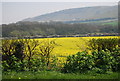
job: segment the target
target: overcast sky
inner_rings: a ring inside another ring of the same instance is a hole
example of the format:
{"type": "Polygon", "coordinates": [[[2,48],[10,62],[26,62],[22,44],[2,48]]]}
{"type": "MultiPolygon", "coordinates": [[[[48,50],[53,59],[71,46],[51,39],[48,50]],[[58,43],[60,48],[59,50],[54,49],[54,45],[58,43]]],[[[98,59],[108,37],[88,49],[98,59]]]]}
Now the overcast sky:
{"type": "Polygon", "coordinates": [[[85,2],[85,0],[84,1],[84,2],[81,0],[81,2],[45,2],[46,1],[48,0],[44,0],[44,2],[37,2],[34,1],[34,2],[30,2],[31,1],[27,2],[17,2],[17,0],[16,1],[15,3],[14,0],[11,0],[11,2],[8,0],[4,1],[1,2],[3,3],[0,3],[1,6],[0,7],[1,9],[2,7],[2,11],[1,10],[0,12],[2,12],[2,16],[1,20],[2,18],[2,23],[5,24],[11,23],[23,20],[23,19],[37,16],[39,15],[53,12],[65,9],[74,8],[86,7],[91,6],[110,6],[119,4],[116,2],[119,0],[109,0],[109,2],[104,2],[105,0],[102,2],[85,2]],[[10,2],[7,2],[8,1],[10,2]]]}

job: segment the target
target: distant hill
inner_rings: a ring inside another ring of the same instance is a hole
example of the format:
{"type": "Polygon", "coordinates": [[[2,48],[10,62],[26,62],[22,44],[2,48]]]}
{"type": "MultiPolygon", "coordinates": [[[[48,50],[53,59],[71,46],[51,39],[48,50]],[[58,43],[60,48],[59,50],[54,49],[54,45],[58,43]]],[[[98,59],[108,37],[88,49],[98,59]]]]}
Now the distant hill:
{"type": "Polygon", "coordinates": [[[87,22],[91,21],[95,21],[110,20],[117,19],[118,17],[118,6],[97,6],[93,7],[89,7],[77,8],[67,9],[51,13],[45,14],[31,18],[24,19],[23,21],[61,21],[70,23],[69,22],[69,21],[72,22],[76,21],[76,22],[78,21],[79,22],[83,21],[82,22],[86,21],[84,22],[88,21],[87,22]]]}
{"type": "Polygon", "coordinates": [[[0,34],[1,35],[4,37],[26,37],[30,36],[37,37],[59,36],[57,35],[64,36],[73,36],[75,35],[79,36],[83,36],[100,35],[98,34],[105,35],[117,35],[118,31],[118,7],[116,6],[95,6],[97,7],[92,7],[78,8],[68,9],[56,12],[51,13],[38,16],[31,18],[25,19],[22,21],[17,22],[15,23],[7,24],[3,24],[2,27],[2,34],[0,34]],[[43,22],[45,23],[40,23],[43,22]],[[49,22],[46,22],[47,21],[49,22]],[[57,21],[59,22],[56,22],[57,21]]]}

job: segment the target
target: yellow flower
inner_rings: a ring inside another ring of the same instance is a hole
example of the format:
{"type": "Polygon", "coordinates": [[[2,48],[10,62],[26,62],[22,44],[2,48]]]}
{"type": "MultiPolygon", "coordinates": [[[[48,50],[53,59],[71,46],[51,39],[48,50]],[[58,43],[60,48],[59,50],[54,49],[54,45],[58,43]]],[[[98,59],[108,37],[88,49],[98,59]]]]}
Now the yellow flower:
{"type": "Polygon", "coordinates": [[[19,79],[21,79],[20,76],[19,79]]]}

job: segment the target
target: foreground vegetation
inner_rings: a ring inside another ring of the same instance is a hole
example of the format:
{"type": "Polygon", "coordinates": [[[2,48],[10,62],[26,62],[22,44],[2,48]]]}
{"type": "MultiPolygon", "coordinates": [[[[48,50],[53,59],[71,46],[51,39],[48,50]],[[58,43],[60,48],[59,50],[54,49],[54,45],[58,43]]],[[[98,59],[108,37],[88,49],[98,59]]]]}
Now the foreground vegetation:
{"type": "MultiPolygon", "coordinates": [[[[8,40],[3,40],[2,43],[2,51],[3,53],[2,58],[3,56],[2,62],[3,78],[17,78],[21,79],[22,78],[24,79],[25,77],[23,76],[27,76],[26,78],[31,78],[30,76],[31,76],[30,74],[34,75],[32,78],[37,78],[40,77],[40,78],[44,76],[47,79],[63,79],[61,78],[66,79],[68,78],[73,79],[93,79],[93,77],[96,79],[100,79],[98,78],[105,79],[107,78],[112,79],[116,79],[120,66],[120,47],[119,38],[97,38],[95,39],[90,39],[86,42],[86,47],[85,49],[70,55],[63,57],[65,58],[63,63],[61,60],[63,60],[63,59],[59,59],[59,57],[52,54],[52,53],[59,44],[54,40],[48,40],[40,41],[33,39],[28,39],[8,40]],[[24,73],[28,74],[29,76],[26,75],[24,73]],[[103,77],[106,76],[108,77],[103,77]]],[[[76,47],[81,47],[81,45],[77,44],[76,47]]],[[[58,50],[61,51],[61,49],[58,50]]]]}

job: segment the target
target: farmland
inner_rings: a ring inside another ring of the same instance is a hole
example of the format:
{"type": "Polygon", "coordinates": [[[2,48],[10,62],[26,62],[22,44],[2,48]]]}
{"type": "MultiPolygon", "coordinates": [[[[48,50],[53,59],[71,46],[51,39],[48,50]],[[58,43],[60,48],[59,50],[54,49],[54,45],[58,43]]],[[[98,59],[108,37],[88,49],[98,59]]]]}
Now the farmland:
{"type": "Polygon", "coordinates": [[[1,70],[0,76],[2,79],[2,81],[9,81],[9,79],[12,81],[17,79],[21,80],[25,79],[30,80],[34,79],[34,80],[38,79],[46,81],[48,79],[62,79],[62,80],[66,79],[69,81],[73,81],[73,79],[101,79],[113,79],[116,81],[118,80],[118,75],[120,71],[120,38],[118,24],[119,24],[118,17],[118,3],[113,4],[109,4],[105,3],[106,4],[86,3],[54,3],[34,3],[5,3],[1,6],[8,10],[3,10],[3,13],[7,13],[8,17],[4,15],[3,19],[5,20],[0,24],[1,36],[0,47],[1,62],[0,60],[1,66],[0,64],[1,70]]]}
{"type": "Polygon", "coordinates": [[[54,51],[53,49],[52,55],[59,56],[67,56],[73,54],[77,53],[75,52],[84,51],[87,47],[87,42],[91,39],[95,38],[96,39],[101,38],[105,39],[103,38],[118,38],[118,36],[104,36],[100,37],[71,37],[57,38],[51,38],[37,39],[35,40],[43,41],[47,40],[48,41],[54,40],[55,41],[57,45],[56,44],[54,51]]]}
{"type": "MultiPolygon", "coordinates": [[[[40,42],[47,41],[47,42],[51,41],[55,41],[56,43],[55,47],[51,53],[51,56],[54,56],[58,58],[60,60],[58,61],[65,62],[67,56],[75,54],[78,52],[84,51],[88,51],[90,54],[90,50],[87,49],[88,45],[87,45],[89,40],[95,38],[96,39],[103,38],[101,39],[108,38],[118,38],[118,36],[103,36],[99,37],[68,37],[54,38],[46,38],[34,39],[40,42]]],[[[39,51],[39,47],[37,47],[38,52],[39,51]]]]}
{"type": "Polygon", "coordinates": [[[28,39],[8,40],[3,40],[2,45],[3,45],[2,48],[4,53],[2,54],[9,54],[7,58],[9,60],[5,60],[3,57],[3,63],[2,61],[3,67],[3,79],[31,79],[29,78],[36,79],[117,79],[118,72],[119,68],[119,64],[120,58],[119,56],[120,50],[118,46],[118,36],[105,36],[101,37],[74,37],[54,38],[48,38],[32,39],[28,39]],[[89,45],[90,40],[94,40],[91,43],[97,44],[98,43],[103,45],[104,43],[106,48],[105,48],[102,46],[99,47],[103,49],[92,50],[88,49],[92,45],[89,45]],[[26,56],[27,57],[23,58],[17,56],[21,54],[25,54],[26,56]],[[26,73],[29,75],[25,75],[26,77],[22,76],[26,73]],[[110,51],[109,48],[112,47],[112,49],[110,51]],[[24,50],[23,48],[24,45],[24,50]],[[30,74],[32,73],[33,75],[30,74]],[[15,76],[12,75],[17,75],[15,76]],[[65,77],[62,76],[67,76],[65,77]],[[103,76],[108,76],[106,77],[103,76]],[[101,63],[102,61],[102,65],[101,63]],[[44,74],[44,78],[43,76],[44,74]]]}

